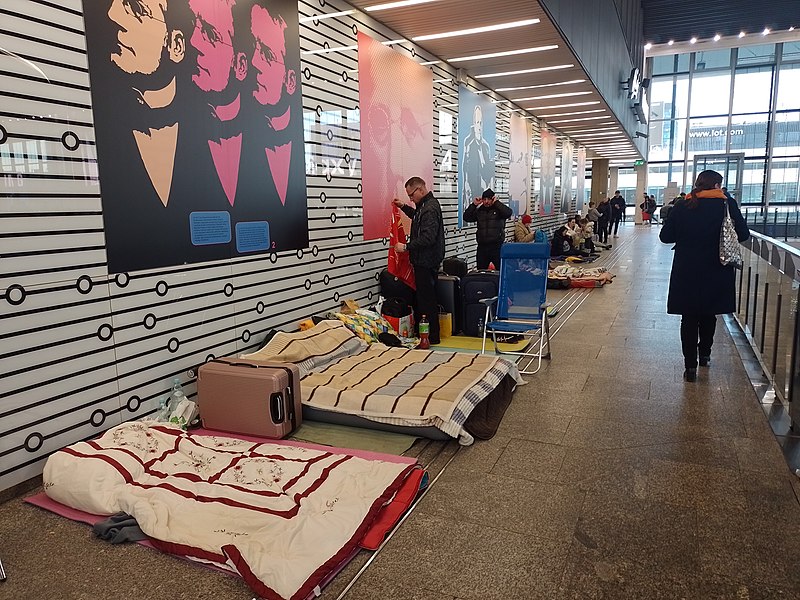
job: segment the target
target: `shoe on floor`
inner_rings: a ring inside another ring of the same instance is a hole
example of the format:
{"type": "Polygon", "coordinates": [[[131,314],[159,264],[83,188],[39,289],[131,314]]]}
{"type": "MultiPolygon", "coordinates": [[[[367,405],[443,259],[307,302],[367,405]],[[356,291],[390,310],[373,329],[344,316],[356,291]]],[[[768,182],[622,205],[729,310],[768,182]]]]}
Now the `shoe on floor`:
{"type": "Polygon", "coordinates": [[[684,372],[683,379],[688,382],[696,382],[697,378],[697,368],[687,368],[684,372]]]}
{"type": "Polygon", "coordinates": [[[710,357],[708,356],[700,356],[699,359],[699,366],[704,367],[708,367],[710,362],[710,357]]]}

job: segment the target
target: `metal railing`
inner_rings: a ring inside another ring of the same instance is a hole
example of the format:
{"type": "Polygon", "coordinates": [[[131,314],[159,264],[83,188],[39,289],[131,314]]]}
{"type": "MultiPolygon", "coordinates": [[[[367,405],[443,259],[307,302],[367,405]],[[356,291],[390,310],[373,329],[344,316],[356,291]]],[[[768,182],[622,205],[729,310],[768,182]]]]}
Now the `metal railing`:
{"type": "Polygon", "coordinates": [[[773,238],[786,241],[791,239],[800,238],[800,213],[796,206],[776,207],[765,207],[742,207],[742,213],[751,230],[773,238]]]}
{"type": "Polygon", "coordinates": [[[789,403],[789,410],[792,421],[800,423],[800,340],[800,320],[797,315],[800,304],[800,250],[780,241],[751,230],[751,238],[744,243],[743,268],[737,274],[737,311],[735,315],[761,362],[763,368],[773,382],[775,393],[784,401],[789,403]]]}

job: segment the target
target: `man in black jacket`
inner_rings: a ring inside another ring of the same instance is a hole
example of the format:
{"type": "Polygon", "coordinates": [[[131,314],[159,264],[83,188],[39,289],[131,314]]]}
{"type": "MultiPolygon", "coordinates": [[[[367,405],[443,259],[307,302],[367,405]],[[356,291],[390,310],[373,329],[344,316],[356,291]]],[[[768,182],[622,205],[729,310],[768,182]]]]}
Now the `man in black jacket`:
{"type": "Polygon", "coordinates": [[[430,323],[429,338],[431,344],[440,344],[440,336],[438,315],[439,305],[436,295],[436,285],[438,269],[444,257],[445,249],[443,218],[439,201],[427,190],[425,181],[418,177],[412,177],[406,182],[405,187],[409,200],[413,203],[413,207],[402,200],[395,198],[392,202],[412,219],[409,241],[405,244],[397,243],[394,248],[398,252],[409,252],[410,261],[414,269],[416,284],[417,322],[424,314],[430,323]]]}
{"type": "Polygon", "coordinates": [[[478,243],[476,262],[478,269],[487,269],[491,262],[496,269],[500,269],[500,249],[505,239],[505,223],[512,215],[512,210],[497,199],[493,190],[487,189],[483,193],[481,198],[475,198],[473,202],[464,212],[464,221],[469,222],[477,222],[476,238],[478,243]]]}

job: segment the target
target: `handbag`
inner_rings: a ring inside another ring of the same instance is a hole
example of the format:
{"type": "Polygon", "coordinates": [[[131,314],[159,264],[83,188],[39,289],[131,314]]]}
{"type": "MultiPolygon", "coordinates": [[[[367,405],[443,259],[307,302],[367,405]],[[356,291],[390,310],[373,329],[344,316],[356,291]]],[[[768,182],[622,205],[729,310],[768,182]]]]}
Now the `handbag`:
{"type": "Polygon", "coordinates": [[[724,202],[724,215],[720,234],[719,249],[719,253],[720,263],[725,266],[731,265],[736,268],[741,268],[743,263],[741,248],[732,218],[730,216],[727,198],[724,202]]]}

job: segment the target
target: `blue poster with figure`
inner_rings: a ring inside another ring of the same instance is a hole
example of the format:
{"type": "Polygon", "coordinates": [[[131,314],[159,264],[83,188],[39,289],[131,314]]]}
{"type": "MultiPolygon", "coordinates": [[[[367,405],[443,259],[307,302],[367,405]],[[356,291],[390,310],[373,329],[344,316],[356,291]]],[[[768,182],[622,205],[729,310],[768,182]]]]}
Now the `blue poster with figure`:
{"type": "Polygon", "coordinates": [[[458,227],[463,228],[463,211],[488,188],[494,188],[496,135],[496,105],[486,96],[470,92],[466,87],[460,86],[459,93],[458,138],[459,142],[458,196],[460,200],[460,209],[458,215],[458,227]]]}

